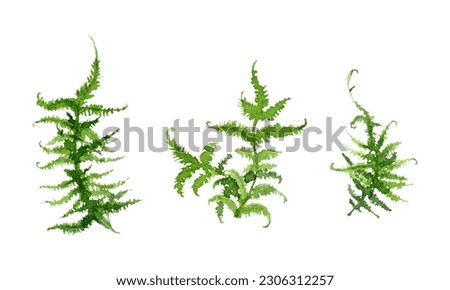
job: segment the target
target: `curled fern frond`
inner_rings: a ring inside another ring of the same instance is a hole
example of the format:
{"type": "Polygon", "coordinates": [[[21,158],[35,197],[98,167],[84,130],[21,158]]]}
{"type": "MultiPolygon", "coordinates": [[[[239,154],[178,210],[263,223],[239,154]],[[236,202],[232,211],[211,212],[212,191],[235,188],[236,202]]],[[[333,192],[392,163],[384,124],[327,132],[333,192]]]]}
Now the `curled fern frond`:
{"type": "Polygon", "coordinates": [[[353,73],[358,72],[357,70],[351,70],[347,77],[347,87],[352,100],[356,107],[362,114],[354,117],[350,124],[351,128],[356,128],[357,124],[362,124],[365,128],[366,140],[362,141],[349,134],[353,145],[356,149],[348,147],[350,153],[355,159],[344,153],[342,155],[347,164],[345,167],[335,167],[334,163],[330,164],[330,169],[335,171],[347,173],[351,179],[356,190],[350,185],[348,187],[350,198],[349,202],[352,208],[348,215],[351,215],[355,210],[360,211],[363,209],[373,214],[378,218],[380,216],[373,211],[372,207],[378,207],[389,212],[391,209],[385,200],[390,200],[395,202],[404,201],[395,191],[409,185],[406,177],[395,173],[395,170],[415,160],[414,158],[398,159],[397,154],[397,149],[401,143],[399,142],[386,143],[388,131],[393,124],[397,125],[397,121],[391,121],[378,133],[376,129],[382,125],[374,121],[374,117],[359,103],[353,98],[353,91],[355,87],[350,85],[353,73]]]}

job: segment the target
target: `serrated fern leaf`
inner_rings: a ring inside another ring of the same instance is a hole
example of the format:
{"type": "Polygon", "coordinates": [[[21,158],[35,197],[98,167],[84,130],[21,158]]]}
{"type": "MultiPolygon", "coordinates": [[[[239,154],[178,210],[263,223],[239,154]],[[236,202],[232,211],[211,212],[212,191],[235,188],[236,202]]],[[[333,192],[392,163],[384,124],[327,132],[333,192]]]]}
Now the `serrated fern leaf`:
{"type": "Polygon", "coordinates": [[[58,190],[62,190],[68,188],[76,182],[72,179],[70,180],[66,180],[58,184],[54,185],[43,185],[39,187],[45,189],[58,190]]]}
{"type": "Polygon", "coordinates": [[[167,140],[167,142],[175,160],[176,160],[182,164],[186,165],[189,164],[200,164],[199,160],[191,154],[186,151],[184,147],[180,146],[175,140],[175,139],[170,138],[169,129],[166,134],[167,140]]]}
{"type": "Polygon", "coordinates": [[[93,39],[91,38],[94,46],[95,56],[95,58],[92,64],[91,63],[91,68],[90,75],[88,76],[86,81],[75,93],[78,99],[83,102],[94,97],[95,96],[91,93],[94,91],[100,86],[99,80],[100,74],[100,61],[98,57],[98,53],[97,48],[93,39]]]}
{"type": "Polygon", "coordinates": [[[97,222],[103,226],[107,229],[110,230],[115,233],[119,233],[118,232],[114,230],[108,217],[103,214],[97,212],[97,213],[94,214],[95,221],[97,222]]]}
{"type": "Polygon", "coordinates": [[[273,138],[283,138],[300,134],[307,125],[307,120],[305,119],[303,124],[299,126],[282,126],[282,125],[278,123],[264,127],[259,130],[258,135],[262,140],[268,141],[273,138]]]}
{"type": "Polygon", "coordinates": [[[183,193],[184,186],[187,180],[192,177],[197,170],[201,169],[201,165],[192,165],[182,168],[182,169],[178,174],[175,179],[175,183],[174,187],[180,196],[184,196],[184,191],[183,193]]]}
{"type": "Polygon", "coordinates": [[[122,180],[115,182],[111,183],[107,183],[91,182],[86,182],[86,185],[96,189],[104,189],[108,190],[113,189],[120,187],[126,183],[128,181],[126,180],[122,180]]]}
{"type": "Polygon", "coordinates": [[[247,117],[251,120],[260,120],[260,118],[263,113],[261,108],[257,105],[253,104],[243,97],[243,93],[241,93],[241,97],[240,100],[239,105],[242,111],[242,114],[247,117]]]}
{"type": "Polygon", "coordinates": [[[107,116],[112,114],[116,112],[119,112],[124,110],[128,107],[126,106],[119,108],[106,108],[101,105],[96,104],[92,104],[90,105],[86,105],[80,108],[80,113],[87,116],[97,115],[98,116],[107,116]]]}
{"type": "Polygon", "coordinates": [[[73,127],[69,122],[68,120],[55,116],[46,116],[48,117],[44,117],[35,122],[34,124],[41,124],[39,123],[48,124],[52,123],[54,124],[61,128],[63,128],[72,129],[73,127]]]}
{"type": "Polygon", "coordinates": [[[268,222],[264,227],[266,228],[270,225],[271,221],[271,215],[268,209],[263,205],[256,203],[252,203],[244,206],[240,208],[240,213],[239,211],[240,216],[249,216],[253,214],[265,216],[268,222]]]}
{"type": "Polygon", "coordinates": [[[37,100],[36,104],[40,107],[48,111],[66,110],[67,109],[73,110],[77,108],[76,98],[62,98],[51,101],[46,101],[42,98],[40,93],[39,92],[37,96],[37,100]]]}
{"type": "Polygon", "coordinates": [[[44,165],[40,165],[40,164],[38,161],[36,164],[38,168],[45,170],[52,170],[56,167],[60,166],[67,165],[71,164],[71,160],[67,157],[63,156],[61,156],[49,162],[44,165]]]}
{"type": "Polygon", "coordinates": [[[256,152],[251,148],[248,148],[242,147],[235,150],[236,152],[237,153],[243,157],[256,162],[260,162],[262,161],[269,160],[278,156],[280,152],[273,149],[264,149],[260,151],[256,152]]]}
{"type": "Polygon", "coordinates": [[[57,200],[46,201],[46,203],[50,204],[51,206],[55,206],[64,204],[68,202],[74,198],[79,191],[79,189],[77,188],[73,189],[71,191],[61,198],[57,200]]]}
{"type": "Polygon", "coordinates": [[[256,61],[255,61],[252,66],[251,76],[251,83],[254,89],[255,95],[255,101],[258,107],[262,109],[266,107],[269,103],[269,101],[268,94],[266,90],[266,86],[261,85],[259,82],[257,74],[256,65],[256,61]]]}
{"type": "Polygon", "coordinates": [[[221,124],[216,125],[212,125],[209,123],[207,123],[207,127],[213,129],[217,131],[222,132],[229,136],[239,138],[251,144],[257,144],[261,143],[261,139],[258,138],[255,132],[253,132],[247,127],[242,124],[240,124],[236,121],[228,121],[221,124]]]}
{"type": "Polygon", "coordinates": [[[211,175],[207,174],[201,174],[201,175],[197,177],[194,181],[192,187],[193,191],[196,195],[200,195],[198,193],[199,189],[209,182],[211,175]]]}
{"type": "Polygon", "coordinates": [[[218,203],[217,201],[217,205],[215,209],[216,210],[216,214],[220,222],[223,223],[224,204],[224,203],[219,201],[218,203]]]}
{"type": "Polygon", "coordinates": [[[255,171],[255,172],[264,171],[268,171],[272,169],[276,168],[277,165],[272,163],[264,163],[256,164],[258,163],[253,163],[249,165],[244,169],[244,172],[255,171]]]}
{"type": "Polygon", "coordinates": [[[232,158],[232,156],[231,154],[227,154],[218,164],[216,168],[217,173],[221,175],[224,175],[225,173],[225,167],[230,159],[232,158]]]}
{"type": "Polygon", "coordinates": [[[203,168],[209,173],[209,172],[212,168],[212,162],[215,149],[217,147],[217,143],[211,143],[203,147],[202,153],[201,153],[199,158],[201,163],[202,163],[203,168]]]}
{"type": "Polygon", "coordinates": [[[291,98],[286,98],[279,101],[272,106],[268,108],[267,109],[264,113],[261,118],[263,120],[267,120],[271,121],[275,120],[284,108],[285,108],[286,104],[290,99],[291,98]]]}
{"type": "Polygon", "coordinates": [[[238,186],[240,195],[240,200],[244,200],[247,198],[248,194],[245,181],[243,177],[244,176],[241,176],[239,172],[233,169],[229,172],[229,176],[235,181],[238,186]]]}
{"type": "Polygon", "coordinates": [[[225,205],[229,210],[233,212],[233,213],[235,216],[238,208],[235,202],[231,199],[222,195],[215,195],[215,196],[209,199],[209,203],[213,203],[213,202],[217,203],[221,203],[225,205]]]}
{"type": "Polygon", "coordinates": [[[254,187],[251,192],[251,197],[254,199],[258,199],[262,196],[266,196],[276,194],[276,195],[280,195],[283,199],[285,203],[287,200],[286,196],[277,189],[272,185],[270,184],[266,184],[262,183],[255,186],[254,187]]]}
{"type": "Polygon", "coordinates": [[[66,223],[58,224],[48,228],[48,230],[55,230],[57,229],[63,231],[63,233],[68,234],[74,234],[79,233],[85,230],[91,226],[94,220],[93,216],[88,215],[76,222],[70,223],[66,223]]]}
{"type": "Polygon", "coordinates": [[[282,176],[277,173],[274,171],[269,170],[265,169],[266,170],[262,170],[258,171],[258,175],[260,178],[267,179],[274,179],[278,180],[278,183],[281,183],[282,181],[282,176]]]}

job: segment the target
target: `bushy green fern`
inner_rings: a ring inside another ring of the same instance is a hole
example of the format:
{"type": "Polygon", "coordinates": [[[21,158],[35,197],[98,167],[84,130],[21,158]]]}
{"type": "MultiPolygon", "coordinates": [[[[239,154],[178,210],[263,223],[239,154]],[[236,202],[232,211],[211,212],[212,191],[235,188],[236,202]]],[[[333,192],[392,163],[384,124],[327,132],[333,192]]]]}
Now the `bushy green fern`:
{"type": "Polygon", "coordinates": [[[56,128],[56,136],[45,145],[39,144],[45,153],[58,156],[42,166],[38,161],[37,166],[44,170],[53,170],[57,167],[63,167],[67,179],[58,184],[41,186],[43,188],[54,190],[64,190],[68,192],[58,200],[46,201],[52,206],[57,206],[73,201],[72,206],[61,218],[67,218],[74,215],[82,217],[77,221],[58,224],[48,228],[48,230],[60,229],[65,233],[73,234],[86,230],[95,222],[114,232],[108,215],[118,212],[139,201],[135,199],[126,201],[120,201],[128,190],[118,190],[121,186],[125,184],[125,180],[109,183],[101,183],[101,179],[110,174],[112,170],[99,173],[93,172],[92,165],[117,161],[123,157],[112,158],[104,157],[104,153],[109,152],[107,146],[109,139],[115,135],[117,131],[102,137],[94,131],[94,126],[98,124],[101,117],[122,111],[127,107],[115,108],[106,108],[101,105],[88,103],[94,96],[93,92],[99,87],[100,70],[97,49],[94,42],[95,58],[91,66],[91,72],[87,80],[76,92],[74,97],[60,98],[50,101],[45,101],[41,95],[37,94],[37,106],[52,112],[61,111],[65,113],[64,117],[53,115],[44,117],[34,123],[54,124],[56,128]]]}
{"type": "Polygon", "coordinates": [[[271,222],[271,216],[267,207],[260,203],[256,202],[260,197],[272,195],[280,195],[286,202],[286,197],[273,185],[264,180],[271,179],[281,182],[283,178],[274,171],[276,165],[270,161],[279,155],[279,151],[263,148],[263,144],[273,139],[300,134],[306,125],[306,118],[303,125],[297,126],[286,126],[276,123],[259,128],[258,125],[266,121],[274,121],[283,109],[290,98],[283,99],[269,107],[269,98],[265,87],[259,83],[255,66],[256,62],[252,65],[251,81],[255,94],[255,102],[248,101],[242,94],[239,103],[243,115],[249,119],[251,123],[249,127],[236,121],[229,121],[212,126],[208,121],[207,127],[211,128],[242,140],[249,146],[235,149],[235,153],[248,160],[249,164],[241,171],[234,169],[226,170],[225,167],[233,155],[229,153],[217,163],[213,163],[214,152],[218,144],[214,143],[207,144],[198,157],[191,154],[167,135],[168,143],[175,159],[184,166],[175,179],[175,189],[182,197],[184,193],[185,182],[196,175],[191,188],[197,196],[201,187],[213,181],[213,188],[221,186],[221,193],[210,198],[208,202],[216,204],[216,213],[221,223],[225,207],[231,211],[234,217],[238,218],[254,214],[266,216],[268,222],[265,227],[269,226],[271,222]]]}
{"type": "Polygon", "coordinates": [[[375,122],[373,116],[354,99],[352,91],[355,87],[350,85],[353,73],[357,73],[357,70],[351,70],[347,77],[347,85],[352,101],[360,112],[350,123],[351,128],[355,129],[358,123],[362,123],[365,127],[365,131],[367,138],[364,142],[349,134],[352,141],[357,149],[347,147],[349,153],[355,157],[357,161],[351,159],[349,155],[342,153],[342,154],[348,166],[337,168],[332,163],[330,167],[333,170],[347,173],[350,177],[354,186],[348,185],[348,191],[350,195],[350,204],[352,208],[348,214],[349,216],[356,210],[360,212],[362,208],[378,217],[380,217],[373,211],[372,206],[380,207],[386,211],[391,211],[391,209],[384,200],[386,198],[395,202],[404,200],[393,191],[411,184],[407,184],[407,178],[394,172],[399,168],[412,161],[417,163],[416,159],[412,158],[398,159],[396,151],[401,142],[386,143],[387,135],[389,129],[392,124],[396,124],[396,121],[392,121],[381,129],[378,134],[376,129],[382,125],[375,122]]]}

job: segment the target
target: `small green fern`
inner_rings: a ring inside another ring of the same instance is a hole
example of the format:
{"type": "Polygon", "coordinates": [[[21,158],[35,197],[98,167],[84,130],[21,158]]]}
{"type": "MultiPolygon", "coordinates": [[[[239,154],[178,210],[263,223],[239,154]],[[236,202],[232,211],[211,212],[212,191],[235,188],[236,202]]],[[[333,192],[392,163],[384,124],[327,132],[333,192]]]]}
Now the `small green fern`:
{"type": "Polygon", "coordinates": [[[241,172],[235,169],[225,170],[228,161],[232,158],[233,154],[228,154],[216,164],[212,162],[217,143],[206,144],[198,158],[188,152],[167,134],[167,141],[175,159],[184,166],[175,179],[175,188],[178,194],[183,196],[185,183],[197,173],[199,173],[193,182],[192,187],[194,194],[198,195],[201,187],[214,180],[213,188],[218,186],[222,188],[221,193],[210,198],[208,202],[216,204],[216,213],[220,221],[223,222],[223,214],[225,206],[231,211],[234,217],[238,218],[255,214],[264,216],[268,221],[265,227],[269,226],[271,222],[271,216],[267,207],[254,201],[263,196],[280,195],[286,202],[286,197],[272,184],[265,182],[259,183],[263,179],[274,179],[281,183],[282,177],[273,170],[277,165],[269,161],[278,156],[280,152],[272,149],[265,149],[261,148],[264,142],[268,142],[272,139],[296,135],[301,133],[307,124],[306,118],[303,125],[297,126],[283,126],[277,123],[260,128],[257,127],[260,122],[273,121],[285,107],[289,97],[280,101],[269,107],[269,98],[265,87],[259,83],[255,66],[256,62],[252,65],[251,82],[255,92],[255,103],[249,101],[241,95],[239,104],[242,110],[242,114],[252,122],[250,128],[235,121],[229,121],[216,125],[212,125],[208,122],[207,127],[240,139],[247,143],[250,147],[242,147],[235,150],[236,153],[250,162],[241,172]]]}
{"type": "Polygon", "coordinates": [[[396,121],[392,121],[383,128],[380,133],[376,133],[376,128],[382,126],[375,122],[373,116],[354,99],[352,92],[355,86],[350,86],[352,75],[358,71],[354,69],[349,72],[347,79],[347,85],[352,101],[361,113],[354,118],[350,124],[351,128],[355,130],[357,123],[363,123],[365,127],[365,132],[368,139],[364,142],[349,134],[352,141],[358,149],[347,148],[349,152],[357,158],[357,162],[353,161],[347,154],[341,153],[347,163],[347,167],[337,168],[331,163],[331,170],[348,173],[355,187],[359,191],[358,194],[351,185],[347,185],[350,196],[349,202],[353,209],[348,213],[349,217],[356,210],[360,212],[362,208],[378,217],[379,217],[372,209],[371,205],[380,207],[386,211],[392,211],[380,197],[379,194],[395,202],[400,201],[404,201],[401,197],[394,193],[394,190],[407,186],[407,178],[394,172],[394,171],[412,161],[418,162],[413,158],[398,159],[396,150],[401,143],[400,142],[386,143],[387,135],[389,129],[392,124],[397,124],[396,121]]]}
{"type": "Polygon", "coordinates": [[[115,232],[110,222],[109,215],[118,212],[139,201],[135,199],[126,201],[120,200],[129,190],[118,190],[119,187],[125,184],[125,180],[112,183],[100,183],[100,179],[110,174],[112,170],[98,173],[92,172],[92,165],[117,161],[123,157],[112,158],[103,156],[104,152],[109,152],[107,146],[109,139],[115,135],[117,130],[101,138],[93,129],[98,123],[100,118],[124,110],[127,106],[120,108],[106,108],[101,105],[87,103],[94,97],[93,93],[99,86],[100,69],[98,55],[94,40],[92,39],[95,51],[95,58],[91,66],[91,72],[85,83],[75,92],[75,97],[67,98],[60,98],[50,101],[45,101],[39,93],[37,97],[37,105],[48,111],[65,111],[65,117],[55,116],[47,116],[42,118],[34,123],[54,124],[57,130],[56,136],[45,145],[39,144],[45,153],[59,156],[44,165],[36,164],[42,170],[53,170],[57,167],[63,167],[68,179],[56,185],[46,185],[40,187],[52,190],[68,190],[68,193],[58,200],[46,201],[52,206],[58,206],[73,201],[72,207],[61,217],[66,218],[73,215],[82,216],[78,221],[54,225],[47,230],[59,229],[65,233],[74,234],[85,230],[91,226],[95,221],[107,229],[115,232]]]}

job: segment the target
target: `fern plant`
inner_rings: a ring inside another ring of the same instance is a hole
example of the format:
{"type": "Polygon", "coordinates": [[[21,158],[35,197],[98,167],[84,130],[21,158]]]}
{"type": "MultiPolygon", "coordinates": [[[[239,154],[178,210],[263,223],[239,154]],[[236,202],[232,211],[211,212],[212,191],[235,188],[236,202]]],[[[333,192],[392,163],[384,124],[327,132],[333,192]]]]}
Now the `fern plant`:
{"type": "Polygon", "coordinates": [[[179,195],[183,196],[185,183],[196,175],[191,187],[195,195],[199,195],[199,189],[212,181],[212,188],[221,187],[221,192],[209,199],[209,203],[215,204],[217,217],[223,223],[224,208],[228,208],[236,219],[254,214],[264,216],[267,220],[267,224],[263,227],[268,227],[271,222],[271,215],[267,207],[255,201],[264,196],[279,195],[286,201],[286,196],[273,185],[264,180],[270,179],[277,180],[279,184],[283,179],[275,170],[276,164],[269,162],[281,153],[273,149],[265,149],[262,145],[270,140],[300,134],[307,124],[306,118],[303,125],[297,126],[284,126],[278,123],[270,124],[259,129],[258,124],[269,121],[274,121],[279,114],[284,109],[289,98],[282,99],[269,107],[269,97],[265,86],[259,83],[254,61],[251,71],[251,81],[255,94],[254,103],[247,100],[242,93],[239,103],[242,113],[251,122],[249,127],[236,121],[227,121],[223,123],[214,125],[207,121],[207,127],[244,141],[248,146],[237,148],[234,153],[248,160],[249,164],[241,171],[234,169],[226,169],[228,161],[232,158],[234,154],[228,154],[217,163],[213,162],[214,153],[218,143],[208,143],[197,157],[188,152],[173,139],[168,132],[167,141],[174,157],[183,167],[175,179],[174,187],[179,195]]]}
{"type": "Polygon", "coordinates": [[[99,87],[100,69],[97,50],[94,40],[92,39],[95,52],[95,58],[91,66],[90,74],[86,81],[76,92],[74,97],[60,98],[49,101],[44,100],[40,93],[37,96],[37,105],[45,110],[53,112],[62,111],[65,116],[52,115],[46,116],[35,122],[35,124],[53,124],[56,128],[56,136],[45,145],[38,143],[45,153],[58,156],[42,166],[38,161],[37,166],[43,170],[53,170],[59,167],[63,167],[67,179],[56,185],[45,185],[40,187],[52,190],[63,190],[68,191],[59,199],[46,202],[53,206],[62,205],[73,201],[72,206],[61,218],[67,218],[71,216],[76,216],[80,217],[78,221],[61,223],[48,228],[48,230],[61,230],[65,233],[72,234],[84,231],[95,222],[116,233],[111,224],[109,214],[118,212],[139,201],[137,199],[121,201],[128,190],[118,190],[125,183],[126,179],[111,183],[102,183],[101,179],[109,175],[113,171],[94,172],[92,165],[119,161],[123,157],[105,157],[103,153],[110,152],[107,146],[111,137],[115,135],[118,130],[101,137],[93,129],[99,122],[101,117],[125,110],[127,106],[119,108],[107,108],[98,104],[91,104],[90,101],[94,96],[93,92],[99,87]]]}
{"type": "Polygon", "coordinates": [[[360,212],[363,209],[373,214],[378,218],[380,216],[373,211],[372,206],[379,207],[386,211],[391,211],[391,208],[386,204],[385,199],[395,201],[406,201],[393,191],[403,188],[408,185],[406,177],[396,173],[396,170],[413,161],[417,164],[416,158],[407,158],[401,159],[397,157],[397,149],[401,143],[397,142],[387,143],[387,134],[390,128],[397,121],[392,121],[385,126],[377,133],[377,129],[382,124],[377,123],[372,115],[354,99],[352,92],[355,87],[350,85],[353,74],[359,72],[354,69],[349,72],[347,79],[347,86],[352,101],[360,112],[350,123],[350,128],[355,129],[358,124],[362,124],[365,128],[365,132],[367,137],[365,141],[360,140],[350,134],[349,135],[356,149],[347,147],[348,152],[355,157],[356,161],[346,154],[341,153],[347,164],[345,167],[338,168],[332,163],[330,168],[335,171],[347,173],[353,182],[353,186],[348,184],[348,191],[350,195],[349,202],[352,208],[348,215],[350,216],[355,210],[360,212]]]}

